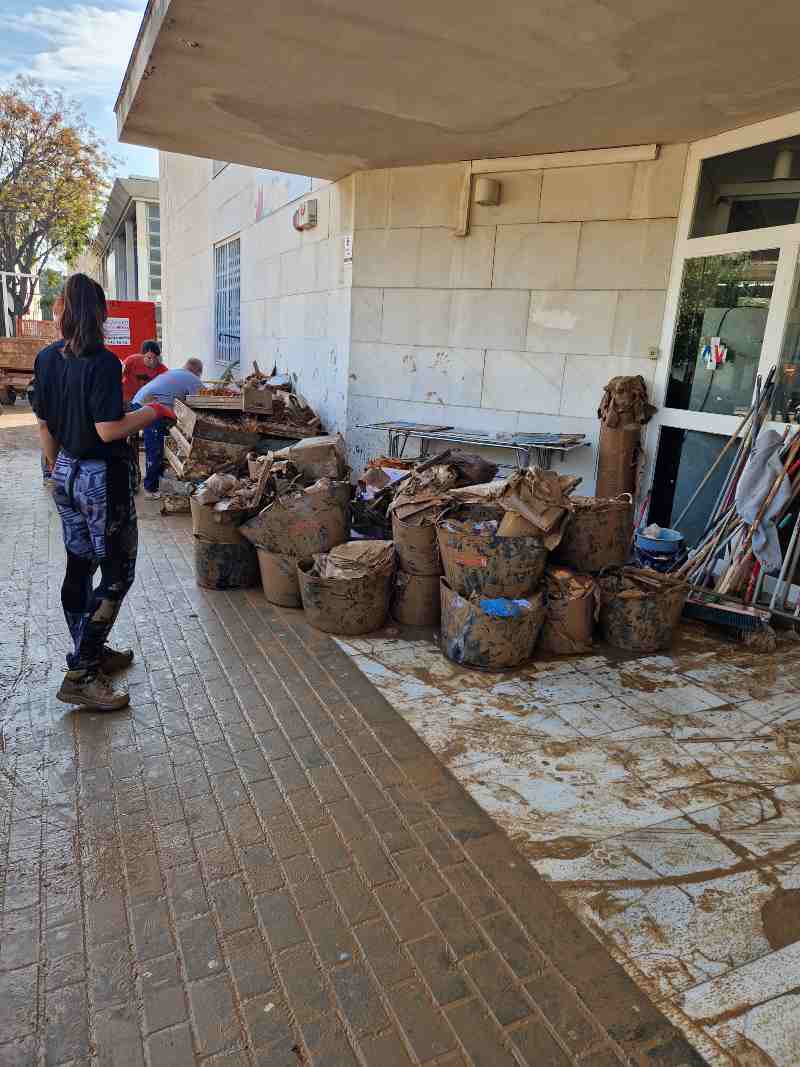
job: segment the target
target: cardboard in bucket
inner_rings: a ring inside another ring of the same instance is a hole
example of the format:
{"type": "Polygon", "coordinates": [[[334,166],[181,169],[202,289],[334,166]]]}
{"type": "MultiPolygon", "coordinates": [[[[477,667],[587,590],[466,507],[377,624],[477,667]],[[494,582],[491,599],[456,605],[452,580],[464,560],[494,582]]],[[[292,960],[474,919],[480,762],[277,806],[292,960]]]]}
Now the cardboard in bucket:
{"type": "Polygon", "coordinates": [[[651,570],[626,567],[617,572],[600,579],[601,597],[600,624],[604,639],[614,647],[631,652],[654,652],[669,646],[682,613],[689,589],[688,583],[680,579],[651,570]]]}
{"type": "Polygon", "coordinates": [[[463,597],[472,595],[508,597],[524,597],[537,587],[543,574],[548,552],[539,536],[499,536],[499,526],[504,513],[497,508],[466,505],[442,517],[437,524],[440,555],[449,586],[463,597]]]}
{"type": "Polygon", "coordinates": [[[435,626],[440,620],[440,600],[439,575],[417,575],[398,571],[395,576],[395,582],[392,599],[391,613],[393,618],[404,625],[419,626],[435,626]]]}
{"type": "Polygon", "coordinates": [[[559,543],[572,504],[570,495],[580,482],[582,478],[558,474],[554,471],[529,468],[523,471],[516,471],[504,480],[452,490],[447,494],[450,499],[457,502],[499,506],[503,517],[498,531],[500,536],[538,536],[548,550],[553,550],[559,543]]]}
{"type": "Polygon", "coordinates": [[[328,554],[315,554],[313,558],[299,561],[297,571],[302,603],[309,623],[316,628],[330,633],[353,636],[370,632],[381,627],[384,623],[388,612],[394,565],[394,549],[391,541],[356,541],[340,546],[328,554]]]}
{"type": "Polygon", "coordinates": [[[268,602],[285,607],[301,607],[301,600],[297,574],[297,560],[291,556],[269,552],[261,548],[256,548],[264,593],[268,602]]]}
{"type": "Polygon", "coordinates": [[[310,557],[317,553],[326,552],[347,540],[349,535],[349,508],[350,486],[348,481],[337,482],[324,477],[309,487],[280,495],[257,515],[242,526],[242,535],[253,544],[270,552],[304,558],[310,557]]]}
{"type": "Polygon", "coordinates": [[[212,506],[200,503],[196,496],[191,496],[190,501],[193,534],[206,540],[224,544],[235,544],[243,542],[243,538],[240,532],[240,525],[245,515],[241,512],[216,512],[212,506]]]}
{"type": "Polygon", "coordinates": [[[599,589],[593,577],[556,566],[548,566],[545,573],[545,584],[548,606],[547,614],[541,633],[538,646],[541,651],[557,655],[571,655],[584,654],[591,651],[594,627],[599,611],[599,589]]]}
{"type": "Polygon", "coordinates": [[[461,596],[442,578],[440,583],[441,599],[441,640],[442,650],[447,658],[456,663],[491,670],[511,668],[519,666],[531,658],[546,614],[544,594],[540,590],[526,597],[509,598],[472,596],[468,598],[461,596]]]}

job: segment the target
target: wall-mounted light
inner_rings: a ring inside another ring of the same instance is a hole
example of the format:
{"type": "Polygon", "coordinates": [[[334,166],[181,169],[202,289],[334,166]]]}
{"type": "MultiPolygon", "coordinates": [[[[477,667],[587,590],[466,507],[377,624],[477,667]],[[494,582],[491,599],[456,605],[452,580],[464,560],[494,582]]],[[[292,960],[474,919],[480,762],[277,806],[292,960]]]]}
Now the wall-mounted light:
{"type": "Polygon", "coordinates": [[[474,187],[473,198],[475,203],[486,206],[495,206],[499,204],[500,200],[501,183],[497,180],[485,177],[477,177],[474,182],[474,187]]]}

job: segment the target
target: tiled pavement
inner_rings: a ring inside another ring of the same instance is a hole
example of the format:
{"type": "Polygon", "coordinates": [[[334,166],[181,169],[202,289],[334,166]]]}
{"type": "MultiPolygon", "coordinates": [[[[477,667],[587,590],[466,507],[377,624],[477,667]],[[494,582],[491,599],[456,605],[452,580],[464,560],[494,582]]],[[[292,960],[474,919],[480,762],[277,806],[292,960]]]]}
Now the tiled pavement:
{"type": "Polygon", "coordinates": [[[268,1067],[429,1064],[478,1067],[637,1064],[689,1067],[702,1061],[543,881],[344,653],[295,614],[272,609],[258,593],[205,593],[194,585],[188,524],[147,512],[140,524],[141,551],[137,582],[117,626],[116,640],[134,646],[138,663],[129,673],[132,709],[112,716],[72,712],[52,699],[67,641],[58,598],[61,570],[60,535],[51,502],[39,483],[32,431],[17,429],[0,434],[0,892],[0,1067],[36,1065],[181,1067],[197,1063],[268,1067]]]}

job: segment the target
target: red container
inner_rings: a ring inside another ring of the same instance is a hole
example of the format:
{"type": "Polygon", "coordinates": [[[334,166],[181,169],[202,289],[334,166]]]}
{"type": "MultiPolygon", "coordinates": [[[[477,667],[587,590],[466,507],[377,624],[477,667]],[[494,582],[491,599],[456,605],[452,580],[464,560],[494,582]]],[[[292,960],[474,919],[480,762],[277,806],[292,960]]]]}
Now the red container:
{"type": "Polygon", "coordinates": [[[109,300],[107,304],[108,310],[108,318],[105,325],[106,347],[122,360],[132,354],[140,352],[143,341],[156,339],[157,333],[155,303],[148,301],[131,301],[109,300]]]}

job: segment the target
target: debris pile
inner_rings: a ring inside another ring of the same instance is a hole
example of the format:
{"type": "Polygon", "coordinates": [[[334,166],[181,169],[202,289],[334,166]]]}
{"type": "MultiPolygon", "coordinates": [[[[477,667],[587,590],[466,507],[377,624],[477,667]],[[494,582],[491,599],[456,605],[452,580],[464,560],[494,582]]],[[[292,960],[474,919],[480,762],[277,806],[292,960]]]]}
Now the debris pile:
{"type": "MultiPolygon", "coordinates": [[[[286,376],[263,375],[255,365],[253,374],[239,383],[227,382],[177,408],[178,424],[173,434],[183,473],[206,472],[190,501],[195,534],[204,554],[202,581],[219,588],[259,573],[267,600],[284,607],[302,607],[311,626],[342,635],[364,634],[383,625],[389,612],[401,624],[440,625],[441,649],[454,662],[490,670],[519,666],[532,656],[536,644],[552,655],[586,654],[598,623],[607,641],[627,651],[661,648],[669,642],[686,597],[686,580],[628,566],[633,543],[633,494],[590,497],[574,495],[582,479],[534,467],[498,479],[496,466],[476,455],[451,449],[413,461],[383,456],[373,458],[359,478],[354,500],[343,437],[319,433],[320,422],[286,376]],[[239,408],[214,407],[215,401],[241,400],[239,408]],[[247,398],[259,393],[260,410],[247,398]]],[[[643,379],[619,378],[609,382],[600,410],[609,432],[637,428],[652,415],[643,379]]]]}
{"type": "Polygon", "coordinates": [[[348,539],[350,487],[344,442],[340,435],[310,438],[262,458],[250,456],[251,477],[261,464],[269,467],[264,479],[264,493],[259,503],[266,505],[242,525],[241,533],[257,550],[265,594],[271,602],[285,606],[300,606],[297,561],[330,550],[348,539]]]}
{"type": "Polygon", "coordinates": [[[165,457],[180,480],[197,481],[229,467],[233,472],[243,461],[248,451],[264,452],[281,449],[292,442],[317,436],[322,432],[321,420],[301,395],[293,391],[288,376],[266,378],[255,370],[253,375],[238,384],[214,385],[175,403],[176,424],[170,430],[165,446],[165,457]]]}
{"type": "MultiPolygon", "coordinates": [[[[186,505],[173,503],[189,494],[188,505],[192,514],[197,582],[211,588],[232,588],[256,583],[264,563],[255,549],[260,540],[244,527],[278,500],[308,493],[317,503],[327,493],[342,501],[337,510],[341,519],[324,547],[347,538],[346,517],[350,492],[344,445],[340,436],[321,436],[322,422],[303,397],[294,391],[289,375],[264,375],[254,363],[253,373],[238,383],[229,378],[175,403],[176,421],[165,444],[165,455],[174,475],[161,511],[175,510],[186,505]],[[337,479],[336,490],[331,490],[331,478],[337,479]]],[[[296,603],[300,603],[293,558],[291,568],[272,568],[289,573],[296,603]]],[[[318,508],[306,508],[314,513],[307,521],[316,521],[318,508]]]]}

